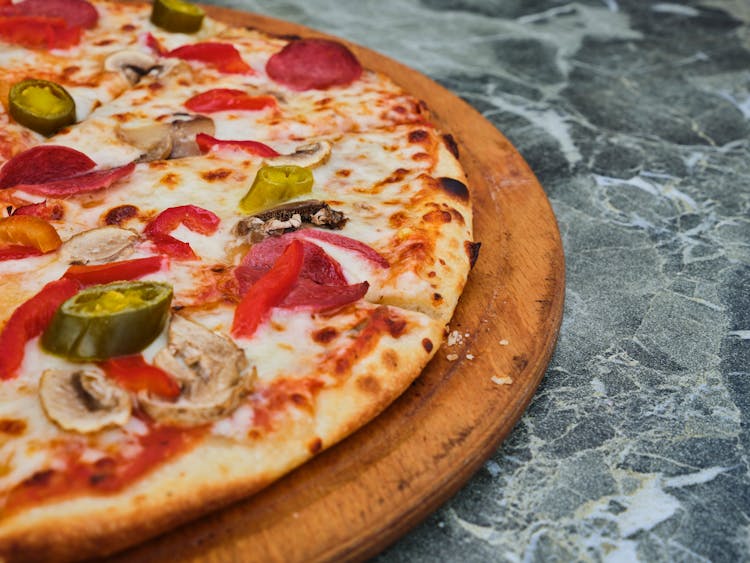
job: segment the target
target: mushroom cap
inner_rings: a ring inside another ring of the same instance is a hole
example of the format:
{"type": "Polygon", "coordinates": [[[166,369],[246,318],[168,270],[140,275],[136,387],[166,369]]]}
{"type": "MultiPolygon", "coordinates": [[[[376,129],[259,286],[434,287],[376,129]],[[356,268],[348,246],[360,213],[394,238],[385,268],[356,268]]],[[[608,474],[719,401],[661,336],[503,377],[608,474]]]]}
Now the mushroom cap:
{"type": "Polygon", "coordinates": [[[267,159],[268,164],[275,166],[281,166],[294,165],[306,168],[315,168],[327,162],[330,157],[332,146],[328,141],[320,140],[315,142],[303,145],[297,147],[294,153],[274,157],[267,159]]]}
{"type": "Polygon", "coordinates": [[[246,356],[232,341],[180,315],[174,314],[170,323],[168,345],[156,354],[153,364],[175,377],[182,389],[181,395],[176,402],[168,402],[144,393],[139,394],[139,403],[146,413],[159,422],[179,426],[194,426],[211,422],[226,415],[237,407],[240,401],[250,390],[255,379],[255,368],[248,373],[246,356]]]}
{"type": "Polygon", "coordinates": [[[81,433],[92,433],[111,426],[123,426],[130,419],[132,404],[129,393],[112,382],[99,370],[50,369],[43,372],[39,386],[41,404],[47,416],[63,429],[81,433]]]}
{"type": "Polygon", "coordinates": [[[139,237],[135,232],[115,226],[105,226],[81,232],[68,239],[62,246],[60,250],[60,259],[65,262],[73,264],[106,263],[132,251],[132,247],[139,237]]]}
{"type": "Polygon", "coordinates": [[[108,56],[104,62],[104,69],[109,71],[120,72],[125,79],[132,85],[137,84],[141,78],[153,70],[160,68],[156,58],[145,52],[131,48],[116,51],[108,56]]]}

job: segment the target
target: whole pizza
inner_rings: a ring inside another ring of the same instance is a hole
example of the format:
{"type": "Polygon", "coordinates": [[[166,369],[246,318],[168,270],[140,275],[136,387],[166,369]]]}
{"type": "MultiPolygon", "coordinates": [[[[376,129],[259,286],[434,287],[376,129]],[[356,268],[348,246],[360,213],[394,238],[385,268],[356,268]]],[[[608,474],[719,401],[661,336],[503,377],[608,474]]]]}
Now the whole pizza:
{"type": "Polygon", "coordinates": [[[470,197],[454,139],[431,125],[428,107],[382,75],[364,68],[348,47],[336,41],[270,34],[213,21],[197,6],[178,0],[155,0],[154,4],[88,0],[0,0],[0,491],[0,560],[60,560],[112,553],[262,488],[370,421],[407,388],[439,348],[479,247],[473,240],[470,197]]]}

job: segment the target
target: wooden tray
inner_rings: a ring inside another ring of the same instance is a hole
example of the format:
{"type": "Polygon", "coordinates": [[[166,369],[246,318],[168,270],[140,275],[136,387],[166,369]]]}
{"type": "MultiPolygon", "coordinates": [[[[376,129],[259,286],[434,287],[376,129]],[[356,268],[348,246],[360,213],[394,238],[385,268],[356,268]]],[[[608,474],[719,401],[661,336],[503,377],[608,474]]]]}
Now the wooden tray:
{"type": "MultiPolygon", "coordinates": [[[[468,335],[460,346],[440,350],[417,382],[380,417],[340,444],[327,451],[261,493],[116,556],[113,560],[146,562],[181,561],[304,561],[361,559],[376,554],[429,515],[460,488],[500,444],[523,413],[543,375],[555,343],[562,316],[564,288],[564,257],[555,218],[543,191],[525,162],[506,138],[470,106],[423,75],[368,49],[350,45],[366,67],[381,71],[427,103],[439,128],[455,137],[461,150],[460,160],[468,173],[475,211],[475,239],[482,242],[482,250],[450,327],[468,335]],[[492,377],[512,377],[512,384],[497,384],[492,377]],[[448,353],[459,354],[454,362],[445,359],[448,353]]],[[[295,24],[223,8],[207,7],[207,11],[218,19],[271,32],[309,37],[325,35],[295,24]]]]}

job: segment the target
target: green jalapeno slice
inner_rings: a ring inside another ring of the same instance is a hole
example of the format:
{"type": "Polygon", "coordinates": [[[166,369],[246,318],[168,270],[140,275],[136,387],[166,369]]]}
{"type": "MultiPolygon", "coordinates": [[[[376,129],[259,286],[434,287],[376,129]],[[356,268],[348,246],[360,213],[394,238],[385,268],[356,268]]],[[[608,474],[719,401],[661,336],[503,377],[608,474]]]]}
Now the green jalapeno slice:
{"type": "Polygon", "coordinates": [[[166,323],[173,294],[171,286],[164,283],[145,281],[127,281],[93,286],[84,289],[63,303],[56,312],[49,326],[42,335],[41,343],[43,348],[50,352],[72,360],[102,360],[117,356],[133,354],[142,350],[158,336],[166,323]]]}
{"type": "Polygon", "coordinates": [[[275,206],[286,201],[311,192],[314,181],[313,174],[309,169],[293,165],[285,166],[264,166],[259,169],[250,189],[240,202],[240,208],[244,213],[253,214],[275,206]]]}
{"type": "Polygon", "coordinates": [[[10,90],[8,103],[10,115],[20,124],[46,136],[51,136],[62,128],[75,122],[75,103],[73,99],[63,86],[50,81],[38,79],[27,79],[13,85],[10,90]]]}
{"type": "Polygon", "coordinates": [[[191,3],[181,0],[154,0],[151,17],[151,22],[161,28],[171,32],[188,33],[195,33],[201,28],[205,13],[203,9],[191,3]]]}

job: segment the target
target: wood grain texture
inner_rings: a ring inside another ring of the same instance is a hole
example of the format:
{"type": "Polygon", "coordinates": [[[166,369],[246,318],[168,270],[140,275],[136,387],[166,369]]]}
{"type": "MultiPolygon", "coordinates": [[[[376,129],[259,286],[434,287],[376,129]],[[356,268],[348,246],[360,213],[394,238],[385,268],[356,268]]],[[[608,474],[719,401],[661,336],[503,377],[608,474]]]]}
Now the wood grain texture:
{"type": "MultiPolygon", "coordinates": [[[[355,560],[376,554],[429,515],[464,484],[508,434],[525,409],[541,379],[555,344],[562,316],[564,288],[564,257],[555,218],[543,191],[523,159],[505,137],[470,106],[423,75],[370,50],[350,45],[366,67],[386,73],[405,89],[426,101],[438,126],[458,141],[461,162],[468,174],[475,212],[475,239],[482,242],[481,252],[450,327],[471,335],[451,351],[460,355],[457,361],[449,362],[443,348],[415,384],[381,416],[345,441],[327,451],[261,493],[123,553],[113,560],[150,562],[289,561],[355,560]],[[491,377],[512,377],[512,385],[497,385],[491,377]]],[[[325,35],[295,24],[222,8],[206,7],[207,11],[218,19],[279,34],[296,34],[307,37],[325,35]]]]}

